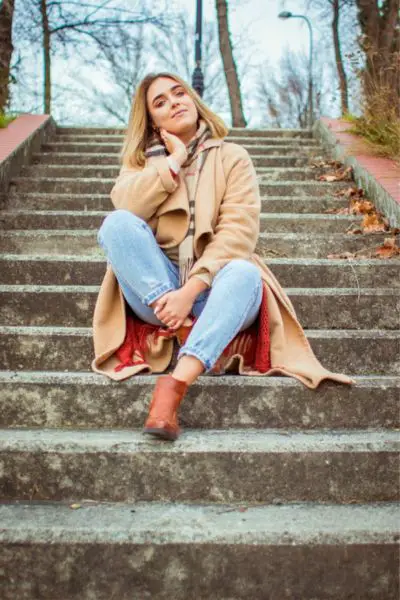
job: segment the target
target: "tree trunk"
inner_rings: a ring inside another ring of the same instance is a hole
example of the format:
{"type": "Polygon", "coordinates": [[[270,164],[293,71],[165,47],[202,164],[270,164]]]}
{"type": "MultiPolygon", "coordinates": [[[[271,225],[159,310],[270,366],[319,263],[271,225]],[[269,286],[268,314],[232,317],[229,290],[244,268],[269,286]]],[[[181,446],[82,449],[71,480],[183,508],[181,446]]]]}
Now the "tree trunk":
{"type": "Polygon", "coordinates": [[[344,68],[341,51],[339,32],[339,19],[340,11],[339,0],[333,0],[332,9],[333,7],[333,14],[332,27],[335,55],[335,59],[339,80],[341,99],[341,111],[342,115],[349,112],[348,99],[348,89],[347,76],[344,68]]]}
{"type": "Polygon", "coordinates": [[[10,67],[13,49],[12,38],[12,25],[14,9],[14,0],[4,0],[0,5],[0,113],[4,113],[8,107],[9,99],[10,67]]]}
{"type": "Polygon", "coordinates": [[[228,88],[232,117],[232,127],[246,127],[246,122],[243,111],[239,80],[233,54],[228,25],[228,13],[227,0],[216,0],[216,6],[218,23],[219,39],[219,45],[224,67],[224,70],[228,88]]]}
{"type": "Polygon", "coordinates": [[[42,23],[43,41],[44,75],[44,114],[51,115],[51,66],[50,43],[50,34],[48,16],[47,11],[46,0],[41,0],[41,11],[42,23]]]}
{"type": "Polygon", "coordinates": [[[364,75],[364,91],[367,99],[373,99],[375,94],[381,92],[381,96],[384,95],[387,106],[394,108],[400,117],[399,92],[399,64],[398,60],[399,46],[399,21],[397,0],[385,0],[379,9],[379,0],[357,0],[358,17],[363,35],[361,46],[366,54],[366,65],[364,75]]]}

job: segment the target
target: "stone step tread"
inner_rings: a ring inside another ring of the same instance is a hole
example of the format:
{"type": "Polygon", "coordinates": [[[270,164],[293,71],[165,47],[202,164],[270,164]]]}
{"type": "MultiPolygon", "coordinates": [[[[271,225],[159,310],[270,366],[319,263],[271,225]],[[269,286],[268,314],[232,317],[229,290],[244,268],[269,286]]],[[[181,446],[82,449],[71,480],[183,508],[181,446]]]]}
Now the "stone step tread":
{"type": "Polygon", "coordinates": [[[397,542],[398,516],[398,505],[394,503],[384,503],[346,506],[303,503],[278,506],[270,505],[252,506],[248,504],[195,504],[156,502],[137,502],[131,503],[93,502],[82,500],[80,510],[71,510],[68,503],[14,503],[0,504],[0,539],[3,544],[79,544],[84,543],[116,545],[127,544],[173,544],[182,543],[191,545],[201,543],[243,545],[286,545],[355,544],[392,544],[397,542]]]}
{"type": "MultiPolygon", "coordinates": [[[[112,205],[109,193],[102,193],[94,192],[89,194],[85,193],[79,194],[71,192],[66,193],[58,192],[20,192],[16,190],[10,190],[8,197],[9,200],[17,199],[21,197],[25,199],[48,199],[61,200],[68,199],[79,200],[82,205],[86,202],[94,199],[98,200],[99,199],[110,201],[110,208],[112,205]]],[[[301,202],[305,198],[301,196],[283,196],[264,195],[260,194],[261,201],[276,202],[301,202]]],[[[348,204],[348,200],[343,197],[337,197],[333,196],[329,197],[329,201],[333,203],[338,202],[348,204]]],[[[308,201],[316,203],[321,202],[321,197],[314,197],[312,196],[307,198],[308,201]]],[[[303,182],[295,182],[300,184],[303,182]]]]}
{"type": "MultiPolygon", "coordinates": [[[[277,276],[282,286],[303,287],[376,288],[394,287],[400,289],[400,259],[359,259],[355,260],[333,259],[271,258],[264,261],[277,276]]],[[[90,255],[25,254],[0,253],[0,282],[5,285],[19,284],[44,285],[98,285],[104,276],[106,264],[106,257],[90,255]]]]}
{"type": "Polygon", "coordinates": [[[67,453],[81,454],[98,452],[116,454],[136,454],[140,452],[161,454],[192,453],[200,454],[223,453],[236,453],[247,454],[258,453],[291,454],[300,452],[311,453],[376,453],[390,453],[400,451],[400,432],[391,430],[376,431],[372,430],[361,431],[335,430],[324,431],[310,430],[305,432],[267,429],[227,429],[209,430],[185,429],[185,433],[172,444],[160,444],[159,440],[144,435],[141,429],[124,430],[120,429],[54,429],[46,428],[40,429],[14,428],[12,429],[0,429],[0,452],[67,453]]]}
{"type": "MultiPolygon", "coordinates": [[[[351,296],[355,295],[362,296],[383,296],[392,295],[397,297],[399,293],[397,289],[392,287],[363,288],[359,287],[345,288],[337,288],[323,287],[319,288],[285,287],[284,290],[290,296],[294,295],[301,296],[341,296],[345,295],[351,296]]],[[[29,284],[0,284],[0,293],[44,293],[48,292],[65,294],[66,293],[98,293],[101,285],[71,285],[59,284],[55,285],[29,284]]]]}
{"type": "MultiPolygon", "coordinates": [[[[30,177],[33,172],[36,179],[35,173],[40,173],[44,170],[63,170],[67,172],[75,173],[78,169],[82,171],[89,171],[95,169],[99,171],[105,171],[105,178],[107,178],[108,172],[112,173],[118,169],[116,165],[65,165],[56,165],[48,164],[42,165],[35,164],[37,165],[28,165],[24,166],[24,176],[30,177]]],[[[286,173],[290,174],[295,173],[302,173],[317,174],[317,169],[308,165],[303,166],[259,166],[255,167],[256,172],[263,173],[286,173]]],[[[85,177],[84,173],[81,177],[85,177]]],[[[99,177],[95,176],[97,180],[99,177]]]]}
{"type": "MultiPolygon", "coordinates": [[[[348,267],[349,269],[366,267],[370,268],[393,267],[400,267],[400,259],[355,259],[357,260],[341,259],[313,258],[269,258],[264,260],[265,264],[269,265],[290,266],[298,266],[313,267],[322,266],[339,268],[348,267]]],[[[32,261],[43,262],[69,262],[74,263],[78,262],[84,264],[88,262],[95,263],[106,264],[106,257],[93,255],[41,254],[36,255],[32,254],[24,254],[0,253],[0,261],[9,261],[28,262],[32,261]]],[[[391,285],[396,285],[397,281],[390,281],[391,285]]]]}
{"type": "MultiPolygon", "coordinates": [[[[377,240],[379,241],[382,237],[386,237],[391,234],[386,232],[370,233],[366,233],[355,235],[351,235],[344,233],[317,233],[311,232],[307,233],[303,232],[299,233],[285,232],[259,232],[259,238],[270,239],[297,240],[308,239],[312,238],[316,241],[331,238],[338,241],[342,241],[354,239],[364,239],[370,241],[377,240]]],[[[96,238],[98,232],[93,229],[16,229],[12,230],[3,230],[1,234],[3,238],[22,237],[30,236],[35,237],[54,237],[58,236],[83,237],[91,237],[96,238]]],[[[400,236],[396,234],[396,238],[400,236]]]]}
{"type": "MultiPolygon", "coordinates": [[[[387,339],[397,339],[400,335],[400,330],[391,330],[373,329],[361,330],[345,329],[308,329],[306,333],[307,338],[332,339],[360,339],[376,339],[380,338],[387,339]]],[[[12,326],[0,325],[0,334],[5,334],[26,335],[33,336],[37,335],[50,336],[64,336],[62,335],[92,337],[92,329],[89,327],[69,327],[47,326],[12,326]]]]}
{"type": "MultiPolygon", "coordinates": [[[[279,213],[274,213],[262,212],[259,219],[266,220],[273,220],[271,221],[283,220],[314,221],[329,221],[333,222],[338,221],[352,221],[361,219],[361,216],[357,215],[309,213],[303,214],[285,212],[279,213]]],[[[108,211],[102,210],[46,210],[24,209],[8,209],[0,210],[0,219],[21,215],[32,216],[94,216],[106,216],[112,212],[112,209],[108,211]]]]}
{"type": "MultiPolygon", "coordinates": [[[[93,163],[84,164],[88,167],[96,167],[100,165],[96,161],[96,157],[107,157],[114,161],[118,154],[119,153],[111,152],[86,153],[82,152],[77,153],[71,152],[47,152],[46,151],[39,153],[32,154],[32,161],[43,159],[70,158],[80,157],[78,158],[87,157],[93,159],[93,163]]],[[[286,154],[278,155],[274,155],[273,159],[280,159],[284,160],[301,158],[303,160],[307,160],[307,156],[299,157],[297,150],[293,155],[286,154]]],[[[265,154],[257,154],[251,153],[252,158],[262,159],[266,158],[265,154]]]]}
{"type": "MultiPolygon", "coordinates": [[[[94,372],[78,371],[73,372],[53,371],[0,371],[0,383],[32,383],[81,384],[99,386],[110,386],[115,387],[115,382],[94,372]]],[[[262,387],[275,389],[280,388],[298,388],[314,396],[316,391],[305,388],[303,384],[296,379],[280,376],[264,377],[249,376],[245,377],[238,375],[230,374],[217,376],[201,375],[194,386],[231,387],[236,387],[245,381],[246,387],[262,387]]],[[[353,376],[356,387],[369,388],[379,387],[385,390],[389,387],[400,388],[400,376],[353,376]]],[[[139,374],[124,381],[123,385],[132,388],[145,385],[154,386],[159,376],[158,374],[144,375],[139,374]]],[[[337,383],[326,383],[327,386],[337,387],[337,383]]],[[[350,390],[355,388],[346,386],[341,390],[350,390]]]]}
{"type": "MultiPolygon", "coordinates": [[[[0,325],[0,349],[3,367],[12,370],[20,370],[85,371],[91,371],[91,364],[93,357],[92,327],[60,326],[44,326],[40,324],[31,326],[21,325],[0,325]]],[[[326,329],[327,323],[321,321],[321,329],[306,329],[305,334],[314,352],[325,367],[333,371],[345,373],[349,375],[397,375],[399,371],[399,357],[400,329],[326,329]]]]}
{"type": "MultiPolygon", "coordinates": [[[[233,136],[226,141],[239,144],[245,147],[255,146],[264,147],[294,148],[300,145],[303,148],[317,148],[322,150],[323,146],[318,140],[311,138],[296,137],[291,138],[268,136],[233,136]]],[[[94,147],[100,145],[106,147],[121,147],[125,137],[121,136],[113,138],[101,136],[87,138],[87,136],[66,135],[60,134],[55,139],[47,141],[43,146],[46,148],[56,146],[72,145],[79,147],[94,147]]]]}
{"type": "MultiPolygon", "coordinates": [[[[265,428],[311,430],[347,429],[389,429],[400,427],[399,397],[400,391],[400,377],[378,376],[355,376],[353,386],[339,386],[333,382],[326,382],[315,392],[292,377],[245,377],[231,374],[217,377],[203,375],[195,382],[180,409],[180,424],[185,427],[204,429],[265,428]]],[[[15,427],[124,428],[131,429],[143,425],[158,375],[138,375],[128,379],[116,387],[114,382],[96,373],[81,371],[72,372],[54,371],[0,371],[0,427],[15,427]]]]}
{"type": "MultiPolygon", "coordinates": [[[[349,187],[353,182],[335,181],[336,182],[318,181],[310,177],[308,180],[290,179],[272,180],[264,179],[261,171],[257,178],[260,184],[265,187],[269,186],[276,187],[281,186],[302,187],[307,189],[307,186],[312,188],[329,190],[333,192],[349,187]]],[[[76,177],[51,177],[51,178],[40,176],[19,176],[11,180],[11,184],[23,184],[34,181],[38,184],[45,183],[69,183],[76,182],[76,177]]],[[[100,177],[79,177],[79,182],[84,184],[87,183],[101,183],[110,185],[110,192],[116,178],[100,177]]],[[[286,168],[281,171],[283,173],[289,171],[286,168]]],[[[264,197],[261,192],[260,189],[260,197],[264,197]]],[[[108,195],[103,193],[98,195],[108,195]]],[[[271,171],[276,168],[272,167],[271,171]]]]}

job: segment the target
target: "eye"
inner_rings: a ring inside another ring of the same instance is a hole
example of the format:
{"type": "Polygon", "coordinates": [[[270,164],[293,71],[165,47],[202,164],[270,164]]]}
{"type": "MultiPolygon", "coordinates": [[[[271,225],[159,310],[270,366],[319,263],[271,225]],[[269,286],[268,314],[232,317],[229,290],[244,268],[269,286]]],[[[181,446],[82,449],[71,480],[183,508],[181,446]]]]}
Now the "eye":
{"type": "MultiPolygon", "coordinates": [[[[183,95],[185,94],[184,90],[179,90],[177,93],[176,91],[177,95],[183,95]]],[[[157,108],[162,106],[163,102],[163,101],[160,102],[155,105],[156,109],[157,108]]]]}

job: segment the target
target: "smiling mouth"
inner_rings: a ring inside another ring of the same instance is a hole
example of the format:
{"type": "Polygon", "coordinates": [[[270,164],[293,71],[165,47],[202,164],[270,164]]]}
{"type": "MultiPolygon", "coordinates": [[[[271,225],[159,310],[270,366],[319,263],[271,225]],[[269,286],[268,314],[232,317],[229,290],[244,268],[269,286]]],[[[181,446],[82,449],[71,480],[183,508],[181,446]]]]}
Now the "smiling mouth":
{"type": "Polygon", "coordinates": [[[175,118],[181,114],[183,114],[187,112],[186,110],[182,110],[178,112],[174,115],[173,119],[174,118],[175,118]]]}

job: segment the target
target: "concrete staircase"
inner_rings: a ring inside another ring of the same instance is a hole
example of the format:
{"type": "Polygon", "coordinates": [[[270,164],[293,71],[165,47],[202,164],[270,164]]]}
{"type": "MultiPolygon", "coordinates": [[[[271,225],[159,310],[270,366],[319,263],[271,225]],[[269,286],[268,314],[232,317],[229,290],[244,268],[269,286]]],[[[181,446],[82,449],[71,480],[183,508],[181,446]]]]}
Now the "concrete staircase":
{"type": "Polygon", "coordinates": [[[96,242],[96,230],[112,206],[108,195],[119,170],[117,156],[123,138],[120,130],[59,128],[56,137],[11,184],[5,209],[0,212],[0,369],[0,455],[1,475],[0,534],[0,595],[1,599],[122,600],[351,599],[398,599],[398,457],[400,334],[399,314],[400,260],[328,260],[328,254],[378,245],[384,236],[349,235],[344,232],[356,218],[323,213],[328,208],[345,206],[347,201],[333,193],[352,184],[318,182],[309,159],[324,155],[320,146],[307,130],[233,130],[228,138],[248,148],[259,175],[263,211],[258,249],[287,291],[317,355],[327,367],[355,376],[358,384],[352,388],[325,382],[315,393],[290,378],[200,377],[181,406],[180,420],[185,431],[175,444],[150,439],[141,433],[156,376],[139,376],[118,384],[91,372],[92,347],[91,322],[95,300],[106,262],[96,242]]]}

